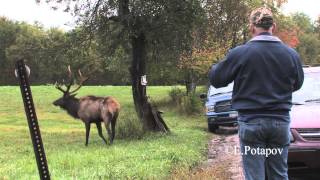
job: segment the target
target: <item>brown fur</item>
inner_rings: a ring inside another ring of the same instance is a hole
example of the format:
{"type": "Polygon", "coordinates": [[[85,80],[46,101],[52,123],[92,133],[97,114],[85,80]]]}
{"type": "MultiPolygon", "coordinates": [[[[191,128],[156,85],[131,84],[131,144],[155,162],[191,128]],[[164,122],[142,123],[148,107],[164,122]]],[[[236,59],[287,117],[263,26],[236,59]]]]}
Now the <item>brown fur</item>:
{"type": "Polygon", "coordinates": [[[113,117],[114,119],[115,114],[119,113],[120,109],[120,105],[116,100],[115,98],[111,97],[104,97],[86,96],[79,99],[79,104],[78,117],[85,123],[89,123],[92,121],[102,121],[107,124],[110,122],[113,117]]]}
{"type": "Polygon", "coordinates": [[[103,122],[108,133],[110,141],[110,145],[112,143],[115,135],[115,128],[116,122],[120,109],[120,104],[115,98],[111,97],[107,97],[85,96],[79,99],[74,97],[74,95],[69,95],[67,94],[62,97],[54,102],[53,104],[62,108],[66,110],[69,114],[75,118],[82,120],[86,127],[86,146],[88,143],[90,128],[90,124],[94,122],[97,126],[99,135],[106,143],[106,141],[102,134],[101,127],[101,122],[103,122]],[[111,123],[111,129],[109,128],[111,123]]]}
{"type": "Polygon", "coordinates": [[[68,67],[69,84],[62,84],[67,88],[63,89],[61,84],[56,82],[55,86],[59,91],[63,92],[63,96],[57,100],[53,102],[54,106],[58,106],[67,111],[68,114],[75,118],[80,119],[84,122],[86,129],[86,141],[85,145],[88,146],[88,141],[90,130],[91,123],[95,123],[97,127],[99,135],[104,141],[106,144],[107,142],[102,133],[101,122],[104,122],[107,131],[109,136],[110,143],[111,145],[113,141],[115,136],[115,128],[116,122],[120,109],[120,105],[117,100],[112,97],[107,97],[85,96],[79,99],[75,97],[75,93],[81,88],[84,82],[88,80],[88,77],[83,77],[81,72],[82,71],[78,70],[80,81],[77,86],[74,90],[70,91],[72,85],[74,81],[72,74],[70,64],[68,67]],[[109,128],[111,123],[111,129],[109,128]]]}

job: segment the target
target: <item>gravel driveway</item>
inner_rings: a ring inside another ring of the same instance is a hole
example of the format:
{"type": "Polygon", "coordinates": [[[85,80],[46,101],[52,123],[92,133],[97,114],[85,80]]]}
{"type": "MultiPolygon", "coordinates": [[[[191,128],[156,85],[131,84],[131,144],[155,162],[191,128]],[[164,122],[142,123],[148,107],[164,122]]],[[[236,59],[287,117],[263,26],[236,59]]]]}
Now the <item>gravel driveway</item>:
{"type": "Polygon", "coordinates": [[[237,133],[237,129],[233,128],[222,128],[224,129],[219,129],[216,133],[214,137],[209,143],[208,160],[208,164],[211,164],[211,168],[215,168],[217,164],[224,164],[224,169],[228,172],[229,176],[230,177],[226,177],[227,179],[234,180],[244,180],[244,178],[242,170],[242,165],[240,153],[239,138],[237,133]]]}
{"type": "MultiPolygon", "coordinates": [[[[237,132],[237,128],[222,127],[213,136],[208,145],[208,160],[198,167],[194,172],[190,179],[199,179],[204,180],[208,179],[227,180],[244,180],[244,176],[242,170],[242,165],[239,146],[239,140],[237,132]]],[[[310,170],[294,172],[289,171],[289,176],[290,180],[320,180],[320,169],[317,170],[310,170]]]]}
{"type": "Polygon", "coordinates": [[[242,172],[241,157],[239,153],[239,140],[237,132],[237,128],[221,128],[214,134],[208,144],[208,159],[192,171],[191,175],[188,175],[187,179],[192,179],[199,180],[197,179],[205,180],[209,179],[226,180],[245,180],[242,172]]]}

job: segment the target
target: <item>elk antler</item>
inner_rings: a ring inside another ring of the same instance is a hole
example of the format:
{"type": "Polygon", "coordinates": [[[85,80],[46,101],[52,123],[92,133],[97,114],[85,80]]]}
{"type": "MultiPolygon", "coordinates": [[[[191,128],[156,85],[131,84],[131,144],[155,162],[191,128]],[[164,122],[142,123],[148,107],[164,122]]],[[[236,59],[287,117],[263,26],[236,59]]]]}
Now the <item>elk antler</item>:
{"type": "Polygon", "coordinates": [[[81,72],[79,68],[78,71],[78,72],[80,80],[77,88],[70,92],[70,94],[74,93],[80,89],[82,87],[83,83],[89,79],[88,77],[84,77],[81,72]]]}
{"type": "Polygon", "coordinates": [[[73,83],[72,73],[71,70],[70,65],[68,65],[67,72],[68,72],[69,82],[68,84],[65,84],[64,78],[62,83],[62,84],[61,84],[57,82],[55,84],[55,88],[59,90],[65,94],[70,92],[69,91],[73,83]],[[66,90],[63,89],[62,86],[63,85],[66,87],[66,90]]]}
{"type": "Polygon", "coordinates": [[[55,85],[56,88],[65,94],[70,94],[74,93],[80,89],[84,82],[88,80],[88,77],[83,77],[82,73],[81,73],[80,69],[78,70],[79,78],[80,78],[79,82],[78,87],[70,92],[71,87],[74,81],[72,74],[71,68],[69,64],[67,69],[68,71],[69,83],[67,84],[64,83],[64,79],[62,85],[56,82],[55,85]],[[63,84],[66,88],[66,89],[65,91],[62,87],[63,84]]]}
{"type": "Polygon", "coordinates": [[[69,84],[66,85],[66,92],[70,92],[69,91],[73,83],[72,73],[70,65],[68,65],[68,72],[69,80],[69,84]]]}
{"type": "Polygon", "coordinates": [[[61,85],[59,84],[58,83],[56,80],[55,84],[55,88],[59,90],[64,93],[66,93],[66,91],[62,89],[61,85]]]}

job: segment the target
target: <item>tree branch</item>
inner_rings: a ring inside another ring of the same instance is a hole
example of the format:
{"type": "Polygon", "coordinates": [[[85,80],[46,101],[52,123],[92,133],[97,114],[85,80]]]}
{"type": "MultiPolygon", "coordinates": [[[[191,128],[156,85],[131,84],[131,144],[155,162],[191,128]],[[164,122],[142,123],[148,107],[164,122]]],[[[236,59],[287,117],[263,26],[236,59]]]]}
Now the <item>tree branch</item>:
{"type": "Polygon", "coordinates": [[[107,19],[115,22],[120,22],[120,17],[118,16],[112,16],[107,19]]]}

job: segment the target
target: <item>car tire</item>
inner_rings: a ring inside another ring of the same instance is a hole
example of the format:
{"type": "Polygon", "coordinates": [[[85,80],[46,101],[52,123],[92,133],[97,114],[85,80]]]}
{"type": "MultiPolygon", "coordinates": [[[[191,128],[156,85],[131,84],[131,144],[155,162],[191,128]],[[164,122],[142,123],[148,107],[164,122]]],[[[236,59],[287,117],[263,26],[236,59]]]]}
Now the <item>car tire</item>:
{"type": "Polygon", "coordinates": [[[211,132],[216,132],[216,130],[220,127],[218,125],[212,124],[208,124],[208,130],[211,132]]]}

